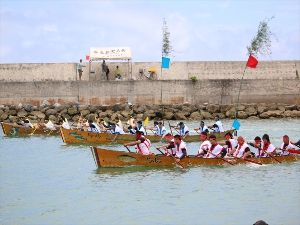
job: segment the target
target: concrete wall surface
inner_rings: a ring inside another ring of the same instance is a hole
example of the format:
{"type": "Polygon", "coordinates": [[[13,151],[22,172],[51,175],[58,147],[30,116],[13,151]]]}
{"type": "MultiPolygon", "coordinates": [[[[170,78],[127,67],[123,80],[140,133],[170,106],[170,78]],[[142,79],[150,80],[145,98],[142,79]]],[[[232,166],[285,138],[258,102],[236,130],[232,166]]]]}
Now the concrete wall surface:
{"type": "MultiPolygon", "coordinates": [[[[218,79],[220,80],[202,80],[194,82],[189,80],[155,81],[62,81],[19,82],[0,82],[0,104],[12,104],[27,103],[37,105],[41,104],[45,99],[51,103],[69,103],[69,102],[82,104],[101,105],[109,105],[117,103],[124,103],[129,102],[133,104],[180,104],[184,103],[199,104],[203,103],[226,104],[232,104],[236,103],[240,84],[239,80],[218,79]]],[[[277,103],[300,104],[300,79],[274,79],[250,80],[243,80],[240,98],[240,102],[245,103],[269,103],[273,102],[277,103]]]]}
{"type": "MultiPolygon", "coordinates": [[[[125,80],[143,80],[147,79],[144,75],[140,75],[140,71],[147,75],[149,69],[153,68],[156,69],[158,79],[167,80],[188,80],[192,77],[196,77],[198,80],[209,79],[240,79],[244,70],[246,62],[238,61],[209,61],[171,62],[171,66],[170,69],[163,69],[161,77],[160,62],[133,62],[132,64],[127,62],[113,62],[107,61],[107,64],[110,70],[109,79],[114,81],[115,77],[116,66],[119,66],[125,80]]],[[[43,81],[47,80],[72,81],[78,80],[78,75],[76,69],[76,63],[47,63],[42,64],[0,64],[0,81],[43,81]]],[[[299,77],[300,69],[300,63],[299,59],[294,61],[260,61],[256,69],[246,69],[245,79],[293,79],[299,77]]],[[[83,74],[82,79],[88,81],[106,80],[106,77],[102,75],[101,68],[101,62],[95,62],[91,63],[83,63],[87,66],[83,68],[83,74]]]]}

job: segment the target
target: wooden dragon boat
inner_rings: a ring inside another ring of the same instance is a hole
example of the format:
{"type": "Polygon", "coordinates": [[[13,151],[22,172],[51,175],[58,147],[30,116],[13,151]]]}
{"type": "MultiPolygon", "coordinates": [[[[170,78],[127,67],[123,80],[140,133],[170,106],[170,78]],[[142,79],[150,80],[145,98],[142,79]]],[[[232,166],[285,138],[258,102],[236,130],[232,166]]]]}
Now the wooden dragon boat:
{"type": "MultiPolygon", "coordinates": [[[[136,140],[136,136],[132,134],[125,134],[119,135],[107,133],[95,133],[86,131],[82,131],[77,129],[66,129],[62,127],[60,129],[60,133],[62,138],[65,143],[70,144],[89,144],[93,143],[98,144],[103,144],[116,143],[123,144],[127,142],[135,141],[136,140]]],[[[196,142],[200,141],[199,136],[199,134],[195,135],[191,135],[187,136],[184,140],[186,142],[196,142]]],[[[146,135],[146,139],[147,138],[152,142],[158,142],[162,141],[160,136],[152,135],[146,135]]],[[[217,140],[224,140],[224,137],[225,133],[230,132],[232,133],[235,130],[230,130],[225,132],[219,133],[211,133],[217,136],[217,140]]]]}
{"type": "Polygon", "coordinates": [[[3,132],[5,136],[19,136],[38,135],[59,135],[59,129],[53,131],[46,128],[30,128],[19,125],[17,125],[10,123],[3,123],[2,121],[1,125],[3,132]]]}
{"type": "MultiPolygon", "coordinates": [[[[143,155],[132,152],[117,151],[99,148],[100,147],[91,147],[92,153],[98,167],[123,167],[132,166],[155,167],[173,167],[177,164],[175,161],[174,157],[162,155],[143,155]]],[[[224,166],[250,163],[265,164],[280,163],[277,161],[284,162],[290,162],[297,161],[299,158],[296,156],[291,154],[286,156],[276,156],[273,158],[268,157],[260,158],[251,158],[251,162],[236,158],[225,158],[226,160],[219,158],[202,158],[194,156],[189,156],[184,158],[180,161],[180,165],[184,167],[197,166],[224,166]]]]}

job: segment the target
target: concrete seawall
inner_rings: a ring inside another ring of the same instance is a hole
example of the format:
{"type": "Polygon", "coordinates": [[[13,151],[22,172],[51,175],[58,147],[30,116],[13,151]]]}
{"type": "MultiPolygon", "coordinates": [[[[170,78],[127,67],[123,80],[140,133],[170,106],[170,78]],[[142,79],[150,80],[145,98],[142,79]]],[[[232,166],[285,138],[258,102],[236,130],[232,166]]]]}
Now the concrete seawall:
{"type": "MultiPolygon", "coordinates": [[[[236,103],[240,82],[238,80],[218,79],[220,80],[204,80],[193,82],[189,80],[153,81],[84,81],[80,82],[76,81],[49,81],[27,82],[0,82],[0,104],[25,104],[40,105],[45,99],[53,104],[57,102],[62,104],[69,103],[76,103],[88,105],[109,105],[129,102],[133,104],[180,104],[184,103],[197,104],[207,103],[224,105],[236,103]]],[[[244,80],[241,91],[240,103],[273,103],[300,104],[300,79],[277,79],[269,80],[244,80]]]]}
{"type": "MultiPolygon", "coordinates": [[[[188,80],[192,77],[196,77],[198,80],[213,79],[240,79],[244,69],[246,62],[242,61],[211,61],[207,62],[203,61],[177,62],[172,62],[169,70],[164,69],[162,78],[160,75],[160,62],[133,62],[132,65],[125,62],[107,62],[107,63],[110,69],[110,79],[114,81],[114,77],[117,64],[118,65],[125,80],[131,80],[148,79],[144,76],[140,76],[140,72],[143,71],[146,75],[149,68],[155,68],[159,79],[166,80],[188,80]]],[[[57,81],[75,81],[79,78],[76,69],[76,63],[34,63],[32,64],[0,64],[0,81],[24,81],[28,82],[33,81],[44,81],[48,80],[57,81]]],[[[245,75],[245,79],[292,79],[299,78],[300,68],[300,60],[295,60],[293,61],[260,61],[256,69],[248,69],[245,75]]],[[[88,81],[103,80],[107,79],[102,76],[100,70],[101,66],[101,62],[93,62],[89,67],[89,63],[85,63],[86,67],[83,68],[83,75],[82,79],[88,81]]]]}

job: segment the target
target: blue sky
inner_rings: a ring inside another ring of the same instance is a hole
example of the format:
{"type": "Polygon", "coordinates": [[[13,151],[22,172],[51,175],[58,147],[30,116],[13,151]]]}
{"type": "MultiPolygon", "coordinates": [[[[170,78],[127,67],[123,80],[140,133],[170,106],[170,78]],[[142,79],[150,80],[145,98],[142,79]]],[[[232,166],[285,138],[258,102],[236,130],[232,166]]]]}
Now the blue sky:
{"type": "Polygon", "coordinates": [[[222,0],[174,1],[168,0],[154,1],[88,0],[84,1],[70,0],[54,0],[50,1],[44,0],[0,0],[0,63],[41,62],[75,62],[82,58],[88,53],[90,47],[128,46],[132,49],[133,61],[159,61],[161,55],[162,33],[162,19],[166,18],[171,36],[171,41],[174,51],[172,55],[172,61],[179,61],[189,60],[198,61],[209,61],[246,60],[247,54],[246,47],[255,35],[260,21],[275,16],[270,23],[271,30],[275,35],[272,39],[272,56],[259,56],[260,60],[300,60],[300,0],[239,0],[222,0]]]}

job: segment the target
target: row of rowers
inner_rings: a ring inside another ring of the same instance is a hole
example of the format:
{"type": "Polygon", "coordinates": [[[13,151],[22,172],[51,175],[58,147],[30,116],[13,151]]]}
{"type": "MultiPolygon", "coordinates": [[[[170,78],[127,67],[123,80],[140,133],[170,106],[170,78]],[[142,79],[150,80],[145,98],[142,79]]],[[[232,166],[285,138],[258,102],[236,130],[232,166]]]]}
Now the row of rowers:
{"type": "MultiPolygon", "coordinates": [[[[149,127],[144,127],[142,121],[134,122],[136,121],[128,121],[126,128],[120,121],[117,123],[113,123],[111,122],[107,123],[103,120],[98,121],[94,122],[90,120],[83,122],[79,121],[77,128],[83,130],[85,130],[96,133],[107,132],[115,134],[124,134],[126,130],[129,133],[134,134],[138,131],[142,132],[145,135],[152,134],[165,137],[163,136],[173,131],[167,131],[163,123],[164,122],[160,122],[154,121],[153,126],[149,127]],[[151,133],[147,133],[147,129],[151,131],[151,133]]],[[[209,128],[214,132],[224,132],[224,129],[222,123],[218,117],[216,117],[215,122],[212,126],[206,126],[202,120],[199,127],[194,129],[197,133],[205,132],[209,132],[209,128]]],[[[183,122],[179,122],[176,126],[170,126],[170,129],[174,129],[180,136],[184,137],[190,134],[190,131],[187,125],[186,126],[183,122]]],[[[70,129],[70,127],[63,124],[62,126],[67,129],[70,129]]]]}
{"type": "MultiPolygon", "coordinates": [[[[227,157],[228,158],[236,157],[239,158],[262,157],[266,157],[276,155],[289,155],[289,150],[298,148],[294,146],[300,143],[291,143],[288,136],[286,135],[283,136],[283,142],[280,148],[276,148],[270,141],[269,135],[264,134],[262,138],[258,137],[255,138],[254,142],[247,143],[244,137],[240,136],[236,139],[234,139],[231,133],[226,133],[225,136],[226,140],[225,143],[218,143],[215,135],[209,135],[205,132],[201,132],[200,137],[201,143],[196,157],[211,158],[227,157]]],[[[165,153],[164,154],[168,156],[172,155],[179,159],[179,160],[187,156],[188,156],[188,150],[186,144],[182,139],[181,135],[175,135],[174,138],[167,133],[166,138],[168,140],[168,144],[163,146],[157,147],[164,149],[165,153]]],[[[142,132],[136,131],[136,141],[124,144],[124,146],[136,146],[137,153],[145,155],[153,154],[151,151],[151,143],[148,139],[143,136],[142,132]]]]}
{"type": "MultiPolygon", "coordinates": [[[[163,136],[173,131],[167,131],[164,126],[163,122],[154,121],[153,126],[149,127],[144,127],[142,121],[135,122],[135,119],[130,119],[124,127],[121,121],[115,123],[111,122],[106,122],[102,119],[98,118],[97,117],[95,121],[90,119],[86,121],[84,118],[80,117],[75,127],[80,130],[84,130],[96,133],[107,132],[115,134],[124,134],[126,130],[127,133],[135,134],[137,130],[144,133],[142,134],[148,135],[147,130],[150,130],[152,134],[165,137],[163,136]]],[[[218,117],[216,117],[215,122],[212,126],[206,126],[202,120],[199,127],[194,129],[197,133],[205,132],[209,132],[209,128],[214,132],[224,132],[224,129],[222,123],[218,117]]],[[[29,119],[24,119],[16,122],[18,123],[16,124],[26,127],[32,128],[37,126],[46,128],[52,130],[58,129],[60,125],[53,124],[49,119],[46,123],[40,123],[33,125],[29,119]]],[[[187,125],[180,121],[176,126],[170,126],[170,129],[174,129],[180,136],[184,137],[190,134],[190,131],[187,125]]],[[[66,118],[61,118],[59,122],[63,128],[67,129],[71,129],[71,126],[66,118]]]]}

